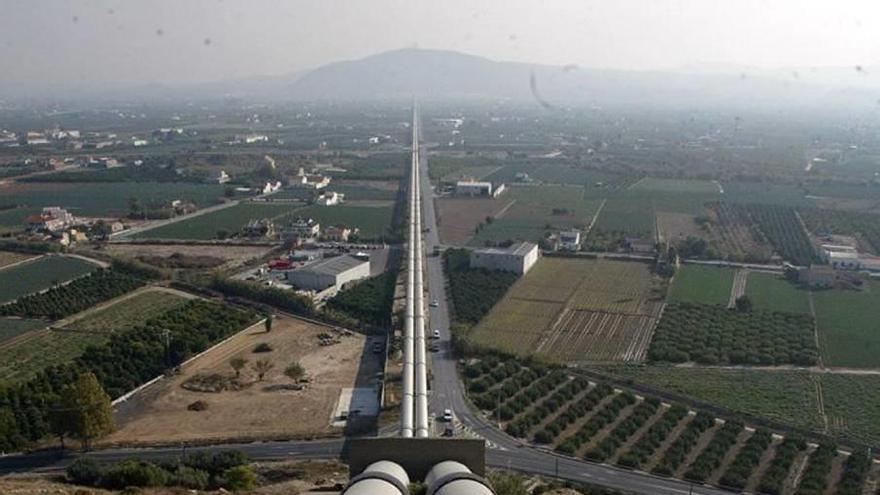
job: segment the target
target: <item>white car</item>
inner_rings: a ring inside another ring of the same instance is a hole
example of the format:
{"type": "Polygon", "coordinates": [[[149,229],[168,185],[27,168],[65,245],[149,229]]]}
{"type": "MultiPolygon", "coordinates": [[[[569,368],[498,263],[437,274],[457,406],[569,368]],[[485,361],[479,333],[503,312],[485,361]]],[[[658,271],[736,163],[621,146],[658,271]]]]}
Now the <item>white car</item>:
{"type": "Polygon", "coordinates": [[[435,339],[439,339],[440,337],[440,333],[439,329],[434,329],[433,332],[433,336],[435,339]]]}
{"type": "Polygon", "coordinates": [[[442,416],[442,420],[445,422],[451,422],[453,419],[453,414],[451,409],[445,409],[442,416]]]}
{"type": "Polygon", "coordinates": [[[435,298],[430,304],[431,307],[438,307],[439,305],[438,301],[435,298]]]}

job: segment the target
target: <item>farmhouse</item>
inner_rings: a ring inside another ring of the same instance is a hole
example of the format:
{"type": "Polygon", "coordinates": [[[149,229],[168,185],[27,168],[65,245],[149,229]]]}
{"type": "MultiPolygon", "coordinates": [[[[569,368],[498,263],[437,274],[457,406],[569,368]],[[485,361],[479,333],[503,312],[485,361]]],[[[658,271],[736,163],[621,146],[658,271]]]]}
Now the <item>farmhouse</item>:
{"type": "Polygon", "coordinates": [[[331,206],[338,205],[343,202],[344,195],[336,192],[325,192],[316,200],[317,204],[325,206],[331,206]]]}
{"type": "Polygon", "coordinates": [[[248,222],[242,230],[243,236],[250,238],[264,238],[273,237],[275,234],[274,222],[270,219],[263,218],[265,219],[253,219],[248,222]]]}
{"type": "Polygon", "coordinates": [[[300,167],[296,176],[293,177],[290,182],[291,187],[309,189],[321,189],[327,187],[330,183],[330,178],[322,175],[310,175],[305,173],[304,169],[300,167]]]}
{"type": "Polygon", "coordinates": [[[40,215],[32,215],[26,218],[28,229],[34,232],[56,232],[64,229],[74,223],[74,216],[64,209],[59,207],[44,207],[40,215]]]}
{"type": "Polygon", "coordinates": [[[320,232],[320,224],[311,218],[295,218],[281,233],[281,240],[285,243],[301,244],[316,239],[320,232]]]}
{"type": "Polygon", "coordinates": [[[287,273],[287,280],[299,289],[304,290],[322,291],[332,287],[338,289],[351,282],[370,277],[370,263],[366,260],[361,260],[348,255],[338,256],[339,257],[326,258],[306,265],[300,269],[294,270],[287,273]]]}
{"type": "Polygon", "coordinates": [[[481,197],[491,197],[492,195],[493,187],[491,182],[481,182],[468,180],[466,181],[457,181],[455,189],[455,194],[458,196],[481,197]]]}
{"type": "Polygon", "coordinates": [[[521,275],[527,273],[537,261],[539,253],[537,244],[526,242],[516,243],[507,248],[489,248],[472,251],[470,255],[470,266],[473,268],[483,268],[491,270],[509,271],[521,275]]]}
{"type": "Polygon", "coordinates": [[[358,229],[353,229],[342,226],[330,226],[325,229],[321,236],[323,240],[334,242],[347,242],[352,235],[356,235],[358,233],[358,229]]]}
{"type": "Polygon", "coordinates": [[[564,231],[559,233],[559,237],[557,245],[557,249],[567,251],[576,251],[580,249],[581,238],[580,231],[564,231]]]}

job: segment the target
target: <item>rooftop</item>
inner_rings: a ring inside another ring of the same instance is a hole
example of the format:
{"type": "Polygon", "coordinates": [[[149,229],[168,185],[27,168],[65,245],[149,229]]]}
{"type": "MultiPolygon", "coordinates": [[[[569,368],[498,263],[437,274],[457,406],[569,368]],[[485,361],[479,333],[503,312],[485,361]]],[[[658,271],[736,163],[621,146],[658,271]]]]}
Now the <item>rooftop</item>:
{"type": "Polygon", "coordinates": [[[506,248],[488,248],[475,250],[481,254],[499,254],[520,256],[524,256],[537,247],[536,244],[528,242],[521,242],[512,245],[506,248]]]}
{"type": "Polygon", "coordinates": [[[364,260],[358,259],[348,255],[336,256],[338,257],[326,258],[306,265],[298,271],[309,271],[322,274],[335,275],[369,262],[364,260]]]}

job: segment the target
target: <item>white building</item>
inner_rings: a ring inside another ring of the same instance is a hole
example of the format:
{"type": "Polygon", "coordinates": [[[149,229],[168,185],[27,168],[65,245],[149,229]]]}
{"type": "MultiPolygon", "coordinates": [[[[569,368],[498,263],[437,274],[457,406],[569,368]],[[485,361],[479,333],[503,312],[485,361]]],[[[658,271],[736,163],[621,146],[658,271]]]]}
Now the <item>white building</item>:
{"type": "Polygon", "coordinates": [[[559,237],[557,247],[559,250],[576,251],[580,249],[581,239],[581,235],[580,231],[565,231],[559,233],[559,237]]]}
{"type": "Polygon", "coordinates": [[[370,263],[366,260],[361,260],[348,255],[327,258],[308,264],[301,268],[287,272],[287,280],[300,290],[307,290],[322,291],[332,287],[339,289],[348,283],[370,277],[370,263]]]}
{"type": "Polygon", "coordinates": [[[455,189],[455,194],[458,196],[485,197],[492,197],[493,186],[491,182],[482,182],[467,180],[469,181],[457,181],[455,189]]]}
{"type": "Polygon", "coordinates": [[[224,184],[230,181],[231,179],[229,175],[223,170],[221,170],[219,175],[216,179],[216,180],[218,184],[224,184]]]}
{"type": "Polygon", "coordinates": [[[537,261],[539,256],[538,245],[528,242],[523,242],[514,244],[507,248],[491,248],[475,250],[470,253],[470,264],[471,268],[483,268],[491,270],[496,270],[509,271],[521,275],[527,273],[537,261]]]}
{"type": "Polygon", "coordinates": [[[282,242],[300,244],[306,242],[315,240],[320,233],[320,224],[311,218],[297,218],[288,225],[281,233],[281,238],[282,242]]]}
{"type": "Polygon", "coordinates": [[[262,190],[262,194],[268,194],[273,193],[281,189],[282,185],[282,181],[274,181],[276,182],[267,181],[262,190]]]}
{"type": "Polygon", "coordinates": [[[824,262],[830,264],[833,268],[843,270],[859,270],[862,266],[859,253],[856,247],[849,245],[821,244],[820,254],[824,262]]]}
{"type": "Polygon", "coordinates": [[[332,206],[337,205],[342,203],[345,195],[335,192],[325,192],[316,200],[317,204],[325,206],[332,206]]]}

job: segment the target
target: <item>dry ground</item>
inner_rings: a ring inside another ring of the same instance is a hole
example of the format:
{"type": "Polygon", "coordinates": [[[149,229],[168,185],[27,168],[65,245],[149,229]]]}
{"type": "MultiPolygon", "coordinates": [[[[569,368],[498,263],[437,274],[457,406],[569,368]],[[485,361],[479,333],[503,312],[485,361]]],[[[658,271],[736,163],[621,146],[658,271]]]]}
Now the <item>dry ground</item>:
{"type": "Polygon", "coordinates": [[[188,364],[180,375],[159,382],[119,407],[117,414],[118,431],[105,440],[106,444],[169,443],[282,438],[300,438],[340,434],[342,429],[330,427],[331,416],[342,388],[371,386],[373,377],[380,368],[378,360],[366,344],[367,337],[357,334],[340,337],[340,343],[325,347],[319,346],[318,333],[334,333],[329,328],[282,316],[276,319],[272,332],[266,334],[261,325],[256,325],[238,334],[225,343],[188,364]],[[196,374],[221,374],[231,377],[235,374],[228,364],[233,357],[243,357],[250,363],[242,372],[242,382],[248,384],[241,390],[215,393],[189,391],[180,385],[196,374]],[[294,361],[301,363],[311,381],[305,390],[266,390],[270,386],[288,385],[293,382],[282,373],[294,361]],[[259,359],[270,359],[275,366],[259,383],[250,365],[259,359]],[[208,409],[197,413],[187,410],[187,406],[198,400],[206,402],[208,409]],[[272,346],[272,352],[253,354],[254,345],[265,342],[272,346]]]}
{"type": "Polygon", "coordinates": [[[495,216],[504,211],[511,201],[505,198],[497,199],[462,198],[442,198],[437,201],[439,217],[438,225],[441,242],[445,244],[456,245],[465,245],[474,235],[475,229],[478,224],[485,221],[486,216],[495,216]]]}
{"type": "Polygon", "coordinates": [[[233,246],[191,245],[164,245],[142,244],[110,244],[103,247],[103,252],[111,256],[129,259],[133,259],[139,256],[150,256],[169,257],[176,253],[191,256],[209,256],[223,259],[227,261],[224,267],[234,267],[242,265],[254,258],[261,257],[271,250],[272,246],[233,246]]]}
{"type": "Polygon", "coordinates": [[[689,236],[700,237],[705,237],[706,234],[695,221],[695,216],[690,214],[663,212],[657,212],[657,220],[659,228],[664,239],[669,241],[674,244],[684,240],[689,236]]]}
{"type": "Polygon", "coordinates": [[[0,251],[0,268],[2,268],[12,264],[17,263],[33,258],[37,257],[37,255],[5,251],[0,251]]]}

